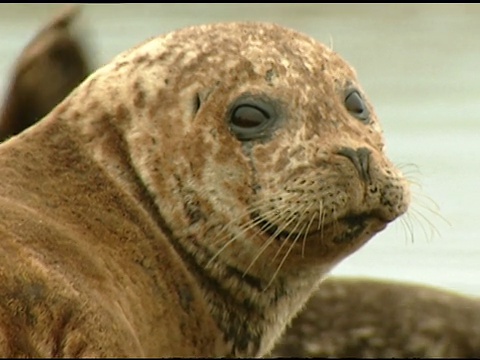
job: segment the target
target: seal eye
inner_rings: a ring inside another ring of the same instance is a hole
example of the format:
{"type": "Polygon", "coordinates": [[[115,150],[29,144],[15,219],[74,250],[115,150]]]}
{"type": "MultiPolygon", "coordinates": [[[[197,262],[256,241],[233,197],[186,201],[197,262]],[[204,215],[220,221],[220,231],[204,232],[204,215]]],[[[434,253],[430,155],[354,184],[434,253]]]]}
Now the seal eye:
{"type": "Polygon", "coordinates": [[[274,104],[263,99],[248,96],[241,99],[234,104],[229,113],[229,125],[232,132],[239,140],[246,141],[268,137],[273,130],[273,125],[277,122],[277,118],[274,104]]]}
{"type": "Polygon", "coordinates": [[[258,107],[247,105],[241,105],[234,110],[232,115],[231,122],[234,126],[241,128],[248,129],[252,129],[256,127],[260,126],[267,121],[271,117],[265,112],[258,107]]]}
{"type": "Polygon", "coordinates": [[[358,91],[354,90],[347,95],[345,99],[345,105],[347,110],[354,116],[360,120],[364,122],[368,122],[369,112],[363,100],[358,91]]]}

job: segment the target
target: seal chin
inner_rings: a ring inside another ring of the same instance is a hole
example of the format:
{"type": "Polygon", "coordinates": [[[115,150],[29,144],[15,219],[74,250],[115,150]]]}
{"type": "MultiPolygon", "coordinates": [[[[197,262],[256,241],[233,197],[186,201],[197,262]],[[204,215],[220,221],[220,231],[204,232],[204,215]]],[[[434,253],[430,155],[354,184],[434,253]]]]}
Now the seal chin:
{"type": "Polygon", "coordinates": [[[347,243],[352,241],[355,239],[360,238],[367,228],[372,233],[376,233],[384,229],[387,225],[388,221],[375,216],[371,214],[359,214],[361,215],[348,216],[341,219],[340,221],[343,225],[344,230],[334,237],[333,240],[334,243],[347,243]]]}
{"type": "Polygon", "coordinates": [[[306,240],[311,239],[319,239],[323,240],[326,237],[330,237],[334,243],[346,243],[358,238],[368,229],[372,233],[376,233],[384,229],[390,221],[379,216],[373,213],[364,213],[356,215],[348,215],[327,224],[322,225],[306,235],[298,232],[285,230],[279,230],[279,226],[271,223],[264,219],[260,215],[256,215],[254,219],[259,225],[260,230],[267,235],[274,238],[278,241],[287,241],[291,239],[305,238],[306,240]]]}

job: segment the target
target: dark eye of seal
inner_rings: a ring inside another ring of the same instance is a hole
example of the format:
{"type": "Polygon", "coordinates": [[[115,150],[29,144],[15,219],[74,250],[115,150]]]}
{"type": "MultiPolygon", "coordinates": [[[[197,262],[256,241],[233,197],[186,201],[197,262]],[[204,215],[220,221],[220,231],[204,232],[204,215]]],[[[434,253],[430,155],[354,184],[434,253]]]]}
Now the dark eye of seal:
{"type": "Polygon", "coordinates": [[[236,108],[233,112],[231,122],[234,126],[245,129],[253,129],[259,126],[268,121],[270,117],[269,114],[258,108],[258,107],[246,105],[243,105],[236,108]]]}
{"type": "Polygon", "coordinates": [[[367,123],[369,119],[369,112],[366,106],[364,101],[357,90],[353,90],[346,96],[345,101],[345,106],[348,111],[355,117],[363,122],[367,123]]]}
{"type": "Polygon", "coordinates": [[[229,126],[234,135],[240,140],[245,141],[267,137],[271,133],[273,125],[276,123],[277,117],[272,105],[262,100],[256,99],[244,99],[233,106],[229,118],[229,126]]]}

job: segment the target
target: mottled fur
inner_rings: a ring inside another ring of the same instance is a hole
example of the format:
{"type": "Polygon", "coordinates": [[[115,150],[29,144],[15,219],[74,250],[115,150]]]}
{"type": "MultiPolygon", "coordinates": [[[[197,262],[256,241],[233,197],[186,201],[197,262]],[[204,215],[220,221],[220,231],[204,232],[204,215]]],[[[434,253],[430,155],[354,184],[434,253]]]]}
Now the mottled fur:
{"type": "Polygon", "coordinates": [[[304,309],[293,321],[273,351],[272,357],[367,358],[478,358],[480,354],[480,299],[422,285],[360,278],[344,278],[332,277],[323,282],[319,289],[311,298],[304,309]]]}
{"type": "Polygon", "coordinates": [[[371,237],[407,210],[409,199],[407,183],[384,155],[381,130],[371,105],[366,103],[371,115],[368,122],[359,121],[344,108],[347,89],[356,88],[362,93],[353,70],[334,52],[304,35],[272,24],[232,23],[188,28],[154,39],[118,56],[112,62],[94,73],[39,123],[0,145],[0,158],[0,354],[8,356],[257,356],[267,353],[293,316],[300,309],[326,273],[338,262],[361,247],[371,237]],[[239,141],[228,126],[230,105],[245,94],[265,98],[274,105],[279,117],[274,130],[266,139],[239,141]],[[365,149],[369,155],[361,173],[356,163],[341,149],[365,149]],[[278,227],[271,235],[258,219],[278,227]]]}

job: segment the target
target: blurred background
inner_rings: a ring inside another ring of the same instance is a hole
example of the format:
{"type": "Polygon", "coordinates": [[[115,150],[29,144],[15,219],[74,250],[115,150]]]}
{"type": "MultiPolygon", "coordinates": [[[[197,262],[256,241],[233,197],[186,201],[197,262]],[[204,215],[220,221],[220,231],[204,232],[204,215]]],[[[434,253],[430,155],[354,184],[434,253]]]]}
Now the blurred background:
{"type": "MultiPolygon", "coordinates": [[[[354,4],[129,4],[97,5],[83,5],[79,26],[84,33],[94,64],[99,66],[109,61],[117,54],[148,38],[186,26],[210,22],[248,20],[275,22],[306,33],[331,46],[356,69],[362,85],[375,107],[384,129],[389,157],[419,186],[413,186],[414,200],[408,215],[393,223],[360,250],[338,265],[333,274],[395,279],[440,286],[465,293],[480,295],[480,39],[480,4],[390,4],[376,5],[354,4]]],[[[21,50],[34,35],[64,5],[0,4],[0,97],[3,98],[13,65],[21,50]]]]}

